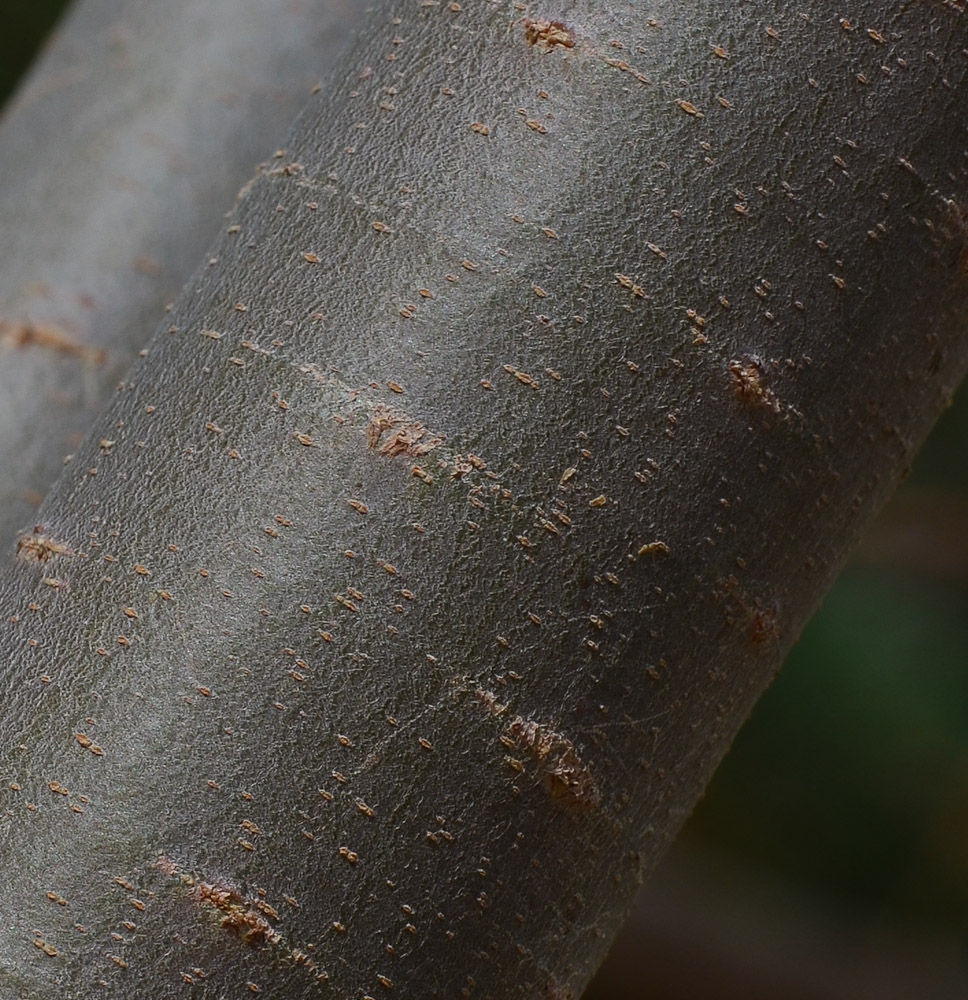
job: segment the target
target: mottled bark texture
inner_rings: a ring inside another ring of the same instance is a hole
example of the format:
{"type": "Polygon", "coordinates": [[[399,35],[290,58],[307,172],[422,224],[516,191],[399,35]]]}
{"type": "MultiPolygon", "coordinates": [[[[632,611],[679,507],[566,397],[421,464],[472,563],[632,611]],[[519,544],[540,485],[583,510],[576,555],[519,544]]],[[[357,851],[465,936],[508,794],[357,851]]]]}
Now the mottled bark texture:
{"type": "Polygon", "coordinates": [[[239,188],[284,139],[288,126],[348,39],[364,0],[303,0],[291,4],[262,0],[80,0],[4,117],[0,130],[0,496],[0,544],[7,546],[30,519],[61,469],[64,456],[73,451],[215,235],[239,188]]]}
{"type": "Polygon", "coordinates": [[[572,997],[579,994],[647,875],[872,514],[884,500],[968,365],[968,282],[964,212],[968,197],[968,24],[959,4],[856,2],[845,21],[819,0],[761,5],[687,2],[524,4],[398,0],[380,8],[331,89],[310,103],[272,169],[260,176],[100,423],[69,466],[1,574],[3,656],[0,980],[5,995],[37,998],[251,997],[572,997]]]}

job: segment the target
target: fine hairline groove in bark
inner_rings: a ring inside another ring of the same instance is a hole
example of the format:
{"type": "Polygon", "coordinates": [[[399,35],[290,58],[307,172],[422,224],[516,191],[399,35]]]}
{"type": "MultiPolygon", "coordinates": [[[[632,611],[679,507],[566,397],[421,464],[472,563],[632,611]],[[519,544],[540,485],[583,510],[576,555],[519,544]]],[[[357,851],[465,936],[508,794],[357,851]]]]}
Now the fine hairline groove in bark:
{"type": "Polygon", "coordinates": [[[968,365],[968,298],[958,206],[968,204],[966,20],[953,6],[859,3],[848,22],[817,1],[754,8],[659,2],[648,15],[619,3],[429,5],[399,0],[377,10],[334,85],[302,114],[275,168],[258,179],[98,426],[72,462],[0,576],[8,698],[0,722],[4,778],[0,986],[24,998],[178,996],[190,985],[205,997],[577,997],[647,875],[689,811],[731,738],[968,365]]]}

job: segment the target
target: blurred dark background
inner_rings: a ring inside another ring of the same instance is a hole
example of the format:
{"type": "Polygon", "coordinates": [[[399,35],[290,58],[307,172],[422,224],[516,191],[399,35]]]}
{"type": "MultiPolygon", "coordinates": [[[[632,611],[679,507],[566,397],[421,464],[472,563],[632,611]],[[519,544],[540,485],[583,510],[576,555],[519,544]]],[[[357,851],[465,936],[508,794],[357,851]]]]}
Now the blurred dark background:
{"type": "Polygon", "coordinates": [[[0,9],[0,102],[5,101],[23,73],[29,66],[38,48],[68,5],[68,0],[5,0],[0,9]]]}
{"type": "MultiPolygon", "coordinates": [[[[644,890],[636,912],[584,1000],[909,1000],[962,1000],[968,996],[968,390],[963,389],[926,444],[911,476],[875,525],[747,724],[661,870],[644,890]]],[[[0,102],[5,100],[66,5],[68,0],[7,0],[0,9],[0,102]]]]}

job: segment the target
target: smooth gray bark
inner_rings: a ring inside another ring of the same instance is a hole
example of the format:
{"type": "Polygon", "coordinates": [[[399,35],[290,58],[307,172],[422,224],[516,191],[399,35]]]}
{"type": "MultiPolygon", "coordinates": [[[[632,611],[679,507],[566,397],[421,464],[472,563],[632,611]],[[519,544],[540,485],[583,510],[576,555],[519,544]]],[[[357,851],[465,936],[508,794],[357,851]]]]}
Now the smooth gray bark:
{"type": "Polygon", "coordinates": [[[71,12],[0,124],[0,230],[4,235],[0,272],[0,539],[5,546],[35,516],[37,506],[59,472],[65,455],[73,451],[196,264],[258,161],[272,155],[311,90],[347,42],[363,0],[308,0],[280,4],[254,0],[82,0],[71,12]]]}
{"type": "Polygon", "coordinates": [[[659,1],[648,19],[625,3],[557,3],[552,21],[509,4],[396,2],[376,15],[330,91],[311,102],[274,167],[261,176],[46,503],[0,579],[7,698],[0,725],[4,791],[0,984],[20,997],[229,997],[572,997],[579,992],[739,726],[968,366],[966,22],[957,5],[860,2],[845,23],[817,0],[770,9],[659,1]]]}

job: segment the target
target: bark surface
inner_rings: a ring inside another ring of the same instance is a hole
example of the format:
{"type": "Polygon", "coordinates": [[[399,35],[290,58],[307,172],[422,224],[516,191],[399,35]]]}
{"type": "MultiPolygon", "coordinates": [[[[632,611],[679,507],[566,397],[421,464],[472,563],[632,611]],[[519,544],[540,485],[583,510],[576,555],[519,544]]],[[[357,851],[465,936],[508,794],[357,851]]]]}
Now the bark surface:
{"type": "Polygon", "coordinates": [[[330,91],[305,110],[274,168],[259,178],[94,432],[61,478],[0,579],[0,647],[8,663],[0,737],[2,767],[0,989],[24,999],[214,997],[576,997],[600,960],[632,900],[871,515],[879,508],[968,366],[967,141],[968,25],[959,4],[859,2],[846,22],[818,0],[773,5],[768,19],[751,5],[593,3],[437,5],[398,0],[379,10],[330,91]]]}
{"type": "Polygon", "coordinates": [[[0,232],[4,233],[0,273],[0,541],[5,546],[35,517],[37,506],[159,320],[218,231],[225,212],[259,160],[271,156],[310,92],[347,42],[363,3],[359,0],[304,0],[297,4],[274,4],[256,0],[82,0],[73,10],[4,117],[0,133],[0,232]]]}

